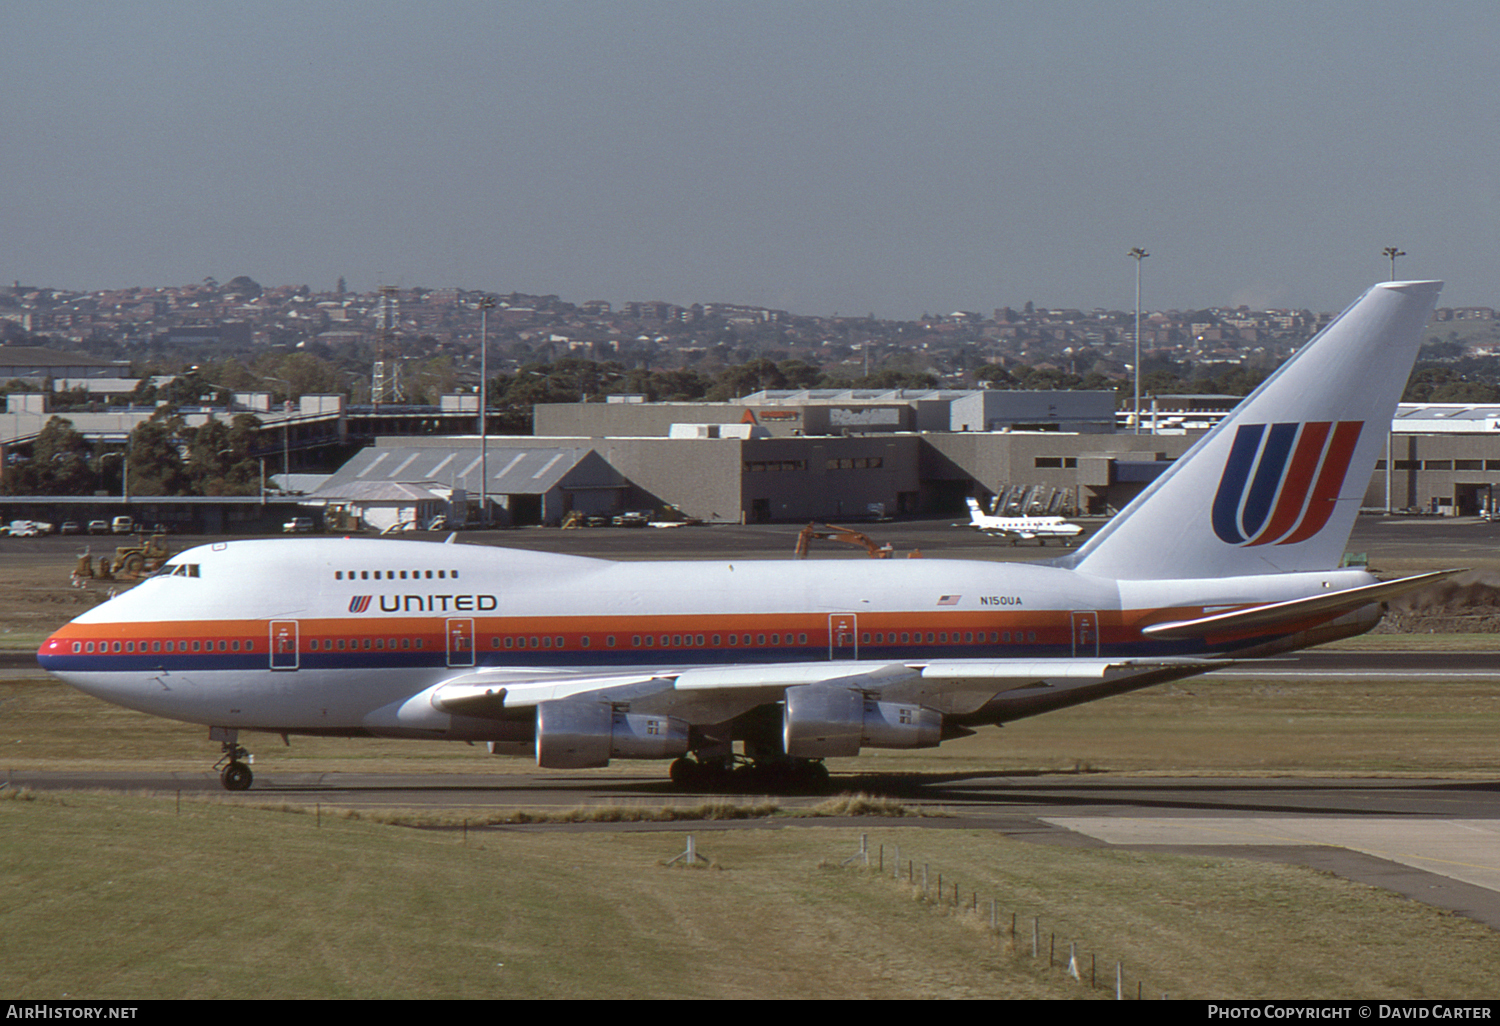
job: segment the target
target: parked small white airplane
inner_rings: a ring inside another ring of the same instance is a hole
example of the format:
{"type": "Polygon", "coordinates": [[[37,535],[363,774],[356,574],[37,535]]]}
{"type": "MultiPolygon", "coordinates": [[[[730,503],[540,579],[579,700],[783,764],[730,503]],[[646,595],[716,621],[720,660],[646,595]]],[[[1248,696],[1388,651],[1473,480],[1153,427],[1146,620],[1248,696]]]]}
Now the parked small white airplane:
{"type": "Polygon", "coordinates": [[[1008,517],[985,514],[978,500],[970,496],[967,500],[971,518],[970,527],[992,535],[1007,538],[1012,541],[1038,539],[1042,545],[1050,538],[1059,538],[1065,542],[1082,534],[1083,528],[1058,516],[1034,516],[1008,517]]]}
{"type": "Polygon", "coordinates": [[[871,748],[929,747],[1004,722],[1208,671],[1231,659],[1285,652],[1363,632],[1378,622],[1385,599],[1457,570],[1382,583],[1361,569],[1336,569],[1440,288],[1438,282],[1390,282],[1371,288],[1076,552],[1044,564],[938,560],[619,562],[473,546],[376,539],[294,539],[213,543],[182,552],[151,578],[57,630],[38,651],[41,666],[83,691],[135,710],[206,725],[223,746],[221,781],[230,790],[251,786],[239,731],[486,741],[495,753],[533,752],[543,768],[599,767],[616,758],[673,759],[672,780],[691,786],[722,780],[740,763],[756,789],[827,778],[822,760],[871,748]]]}

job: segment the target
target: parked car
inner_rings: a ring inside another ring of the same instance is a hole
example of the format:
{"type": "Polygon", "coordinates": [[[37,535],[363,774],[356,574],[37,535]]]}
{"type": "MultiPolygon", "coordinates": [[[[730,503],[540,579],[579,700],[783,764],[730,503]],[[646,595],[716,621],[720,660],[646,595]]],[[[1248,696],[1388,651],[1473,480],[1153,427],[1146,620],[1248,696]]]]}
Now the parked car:
{"type": "Polygon", "coordinates": [[[110,523],[105,520],[90,520],[87,526],[87,533],[91,534],[110,534],[110,523]]]}
{"type": "Polygon", "coordinates": [[[76,521],[69,520],[62,523],[60,529],[60,534],[69,535],[78,534],[82,533],[83,527],[76,521]]]}
{"type": "Polygon", "coordinates": [[[111,522],[110,529],[112,534],[129,534],[134,532],[135,526],[133,518],[129,516],[116,516],[111,522]]]}
{"type": "Polygon", "coordinates": [[[315,524],[313,519],[309,517],[295,517],[283,523],[282,528],[284,533],[311,533],[315,531],[315,524]]]}

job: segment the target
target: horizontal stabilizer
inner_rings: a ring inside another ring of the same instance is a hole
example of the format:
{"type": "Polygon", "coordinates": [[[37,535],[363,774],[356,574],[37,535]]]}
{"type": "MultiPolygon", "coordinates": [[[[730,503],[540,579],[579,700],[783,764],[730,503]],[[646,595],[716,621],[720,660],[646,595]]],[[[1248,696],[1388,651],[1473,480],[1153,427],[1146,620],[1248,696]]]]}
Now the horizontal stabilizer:
{"type": "Polygon", "coordinates": [[[1381,602],[1466,571],[1460,568],[1436,572],[1335,592],[1226,612],[1185,621],[1176,621],[1148,626],[1142,629],[1143,634],[1154,639],[1179,640],[1263,627],[1280,623],[1292,623],[1314,616],[1343,614],[1377,602],[1381,602]]]}

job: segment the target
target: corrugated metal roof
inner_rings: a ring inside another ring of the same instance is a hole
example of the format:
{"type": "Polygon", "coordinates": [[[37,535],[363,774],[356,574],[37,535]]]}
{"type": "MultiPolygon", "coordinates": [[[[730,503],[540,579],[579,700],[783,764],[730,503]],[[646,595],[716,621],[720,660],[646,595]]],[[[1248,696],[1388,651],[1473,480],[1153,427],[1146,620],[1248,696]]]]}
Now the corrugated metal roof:
{"type": "MultiPolygon", "coordinates": [[[[425,493],[427,485],[453,486],[476,494],[481,488],[481,455],[478,448],[412,447],[369,448],[358,453],[313,494],[318,498],[354,498],[357,490],[366,485],[412,484],[425,493]]],[[[542,494],[552,489],[593,452],[590,448],[562,447],[530,448],[490,448],[487,455],[488,492],[492,494],[542,494]]]]}

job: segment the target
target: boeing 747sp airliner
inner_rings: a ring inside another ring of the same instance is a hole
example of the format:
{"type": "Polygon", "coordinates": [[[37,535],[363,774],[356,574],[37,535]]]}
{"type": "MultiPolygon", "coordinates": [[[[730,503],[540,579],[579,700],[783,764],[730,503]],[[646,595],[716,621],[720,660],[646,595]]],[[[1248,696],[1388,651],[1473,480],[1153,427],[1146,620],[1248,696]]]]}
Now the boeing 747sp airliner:
{"type": "Polygon", "coordinates": [[[1384,583],[1338,563],[1441,284],[1391,281],[1370,289],[1074,554],[1037,564],[934,560],[803,562],[619,562],[473,546],[369,539],[296,539],[213,543],[184,551],[142,584],[84,614],[49,638],[38,652],[42,667],[85,692],[135,710],[205,725],[223,745],[222,783],[233,790],[252,784],[240,731],[486,741],[496,753],[531,752],[543,768],[600,767],[615,759],[672,759],[671,778],[687,787],[710,783],[741,765],[756,787],[823,780],[824,760],[874,748],[930,747],[1000,723],[1207,671],[1227,660],[1284,652],[1363,632],[1377,623],[1384,600],[1441,574],[1384,583]]]}

